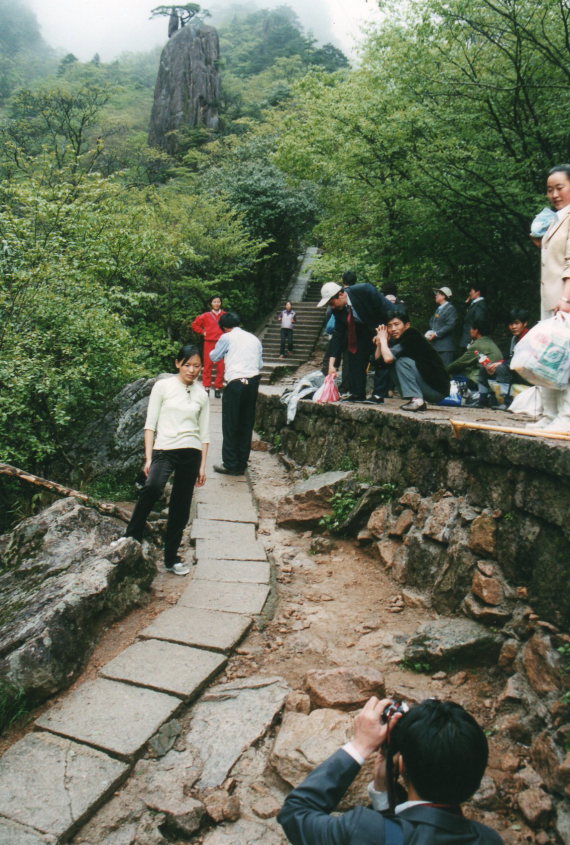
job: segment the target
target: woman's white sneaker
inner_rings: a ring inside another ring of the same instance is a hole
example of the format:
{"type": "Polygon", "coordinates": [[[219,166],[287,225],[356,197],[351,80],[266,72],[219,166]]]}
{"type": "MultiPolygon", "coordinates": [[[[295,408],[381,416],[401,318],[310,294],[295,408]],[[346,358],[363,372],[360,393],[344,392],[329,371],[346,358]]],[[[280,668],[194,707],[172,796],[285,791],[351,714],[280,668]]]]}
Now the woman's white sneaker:
{"type": "Polygon", "coordinates": [[[187,565],[180,561],[179,561],[170,566],[165,566],[166,571],[174,574],[183,576],[189,573],[190,569],[187,565]]]}

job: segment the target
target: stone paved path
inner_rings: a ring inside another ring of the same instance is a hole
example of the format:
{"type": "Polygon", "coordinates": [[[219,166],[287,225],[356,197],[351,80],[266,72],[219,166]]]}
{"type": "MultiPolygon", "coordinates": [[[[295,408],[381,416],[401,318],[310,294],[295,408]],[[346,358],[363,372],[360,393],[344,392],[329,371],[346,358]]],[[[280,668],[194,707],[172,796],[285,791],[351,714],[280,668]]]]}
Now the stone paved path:
{"type": "Polygon", "coordinates": [[[248,631],[254,616],[260,613],[270,593],[270,567],[263,547],[256,537],[257,512],[246,478],[215,475],[211,464],[221,463],[221,402],[213,400],[212,405],[212,439],[207,486],[196,491],[196,510],[191,536],[196,546],[196,564],[178,604],[159,615],[139,636],[139,640],[103,667],[97,680],[87,682],[46,711],[35,723],[36,731],[19,740],[0,760],[0,842],[4,845],[54,845],[64,841],[88,819],[126,779],[149,740],[160,727],[197,696],[224,666],[228,655],[248,631]]]}

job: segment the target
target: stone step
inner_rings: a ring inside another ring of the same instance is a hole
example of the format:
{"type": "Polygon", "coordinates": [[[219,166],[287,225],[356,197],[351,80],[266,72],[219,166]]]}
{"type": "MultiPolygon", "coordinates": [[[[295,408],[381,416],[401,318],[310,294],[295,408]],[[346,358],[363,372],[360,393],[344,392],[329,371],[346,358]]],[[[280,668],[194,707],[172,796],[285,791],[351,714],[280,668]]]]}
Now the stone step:
{"type": "Polygon", "coordinates": [[[213,610],[243,615],[248,614],[255,615],[261,613],[270,591],[268,586],[263,584],[208,581],[203,579],[191,582],[179,600],[179,606],[207,610],[213,610]]]}
{"type": "Polygon", "coordinates": [[[180,699],[173,696],[101,678],[84,684],[46,712],[34,723],[40,728],[92,746],[127,761],[132,761],[162,724],[174,715],[181,704],[180,699]]]}
{"type": "Polygon", "coordinates": [[[169,641],[227,653],[239,643],[250,627],[252,620],[249,616],[178,605],[163,612],[145,629],[139,634],[143,638],[161,639],[169,641]]]}
{"type": "Polygon", "coordinates": [[[206,684],[210,682],[226,664],[226,658],[220,654],[162,640],[149,639],[135,643],[103,667],[101,674],[107,678],[146,687],[177,696],[187,701],[196,697],[206,684]]]}
{"type": "Polygon", "coordinates": [[[193,581],[202,580],[255,583],[268,585],[270,581],[270,566],[268,562],[227,560],[211,560],[203,559],[193,568],[193,581]]]}
{"type": "Polygon", "coordinates": [[[0,770],[0,815],[6,818],[0,819],[0,841],[5,845],[31,845],[64,841],[116,790],[128,773],[129,765],[94,749],[50,733],[38,732],[29,734],[17,742],[3,755],[0,770]]]}
{"type": "Polygon", "coordinates": [[[204,540],[213,540],[221,545],[237,546],[247,545],[256,542],[256,537],[255,526],[250,523],[239,523],[226,521],[195,518],[192,523],[191,530],[191,540],[203,539],[204,540]]]}
{"type": "Polygon", "coordinates": [[[196,542],[196,554],[198,558],[252,560],[257,560],[266,561],[266,554],[264,548],[260,542],[256,541],[238,546],[224,547],[213,540],[207,539],[198,539],[196,542]]]}

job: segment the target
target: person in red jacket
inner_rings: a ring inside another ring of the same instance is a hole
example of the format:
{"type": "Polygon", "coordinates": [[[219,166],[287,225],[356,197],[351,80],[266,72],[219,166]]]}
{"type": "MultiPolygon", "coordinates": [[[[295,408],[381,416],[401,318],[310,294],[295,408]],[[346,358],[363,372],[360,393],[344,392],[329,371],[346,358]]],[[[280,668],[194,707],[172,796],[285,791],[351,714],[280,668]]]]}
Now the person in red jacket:
{"type": "MultiPolygon", "coordinates": [[[[212,371],[213,363],[209,357],[222,333],[219,324],[221,316],[227,312],[222,309],[222,298],[218,295],[213,295],[209,301],[210,310],[196,317],[191,326],[192,330],[204,337],[204,343],[203,356],[204,360],[203,377],[203,386],[208,393],[212,384],[212,371]]],[[[220,399],[224,378],[224,363],[223,359],[216,364],[215,397],[220,399]]]]}

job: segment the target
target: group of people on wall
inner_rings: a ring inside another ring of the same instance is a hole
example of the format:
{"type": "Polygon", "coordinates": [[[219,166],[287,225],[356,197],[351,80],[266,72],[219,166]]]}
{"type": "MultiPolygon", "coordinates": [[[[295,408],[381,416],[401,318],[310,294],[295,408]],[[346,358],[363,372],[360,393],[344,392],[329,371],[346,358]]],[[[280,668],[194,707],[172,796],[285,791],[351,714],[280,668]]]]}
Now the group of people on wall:
{"type": "MultiPolygon", "coordinates": [[[[436,307],[425,333],[412,326],[407,306],[398,298],[395,284],[387,284],[380,290],[370,283],[357,283],[355,273],[344,273],[342,283],[328,282],[322,286],[319,307],[329,307],[334,315],[331,337],[324,366],[325,373],[336,373],[343,361],[343,379],[347,388],[343,401],[382,404],[388,394],[396,390],[406,402],[400,408],[414,412],[425,410],[428,403],[439,403],[449,395],[451,379],[460,381],[465,387],[473,405],[480,407],[505,407],[511,402],[513,386],[529,384],[510,366],[516,346],[529,330],[529,312],[524,308],[514,307],[507,318],[511,338],[508,353],[504,355],[490,335],[490,319],[485,286],[475,282],[469,288],[462,322],[454,304],[452,290],[446,285],[433,289],[436,307]],[[374,366],[373,394],[366,396],[367,371],[372,361],[374,366]],[[498,382],[499,392],[492,389],[498,382]]],[[[547,177],[547,196],[553,208],[538,216],[539,227],[532,226],[531,236],[541,251],[541,320],[560,312],[570,314],[570,164],[553,167],[547,177]]],[[[570,388],[559,390],[541,387],[542,416],[529,426],[542,430],[570,432],[570,388]]]]}

